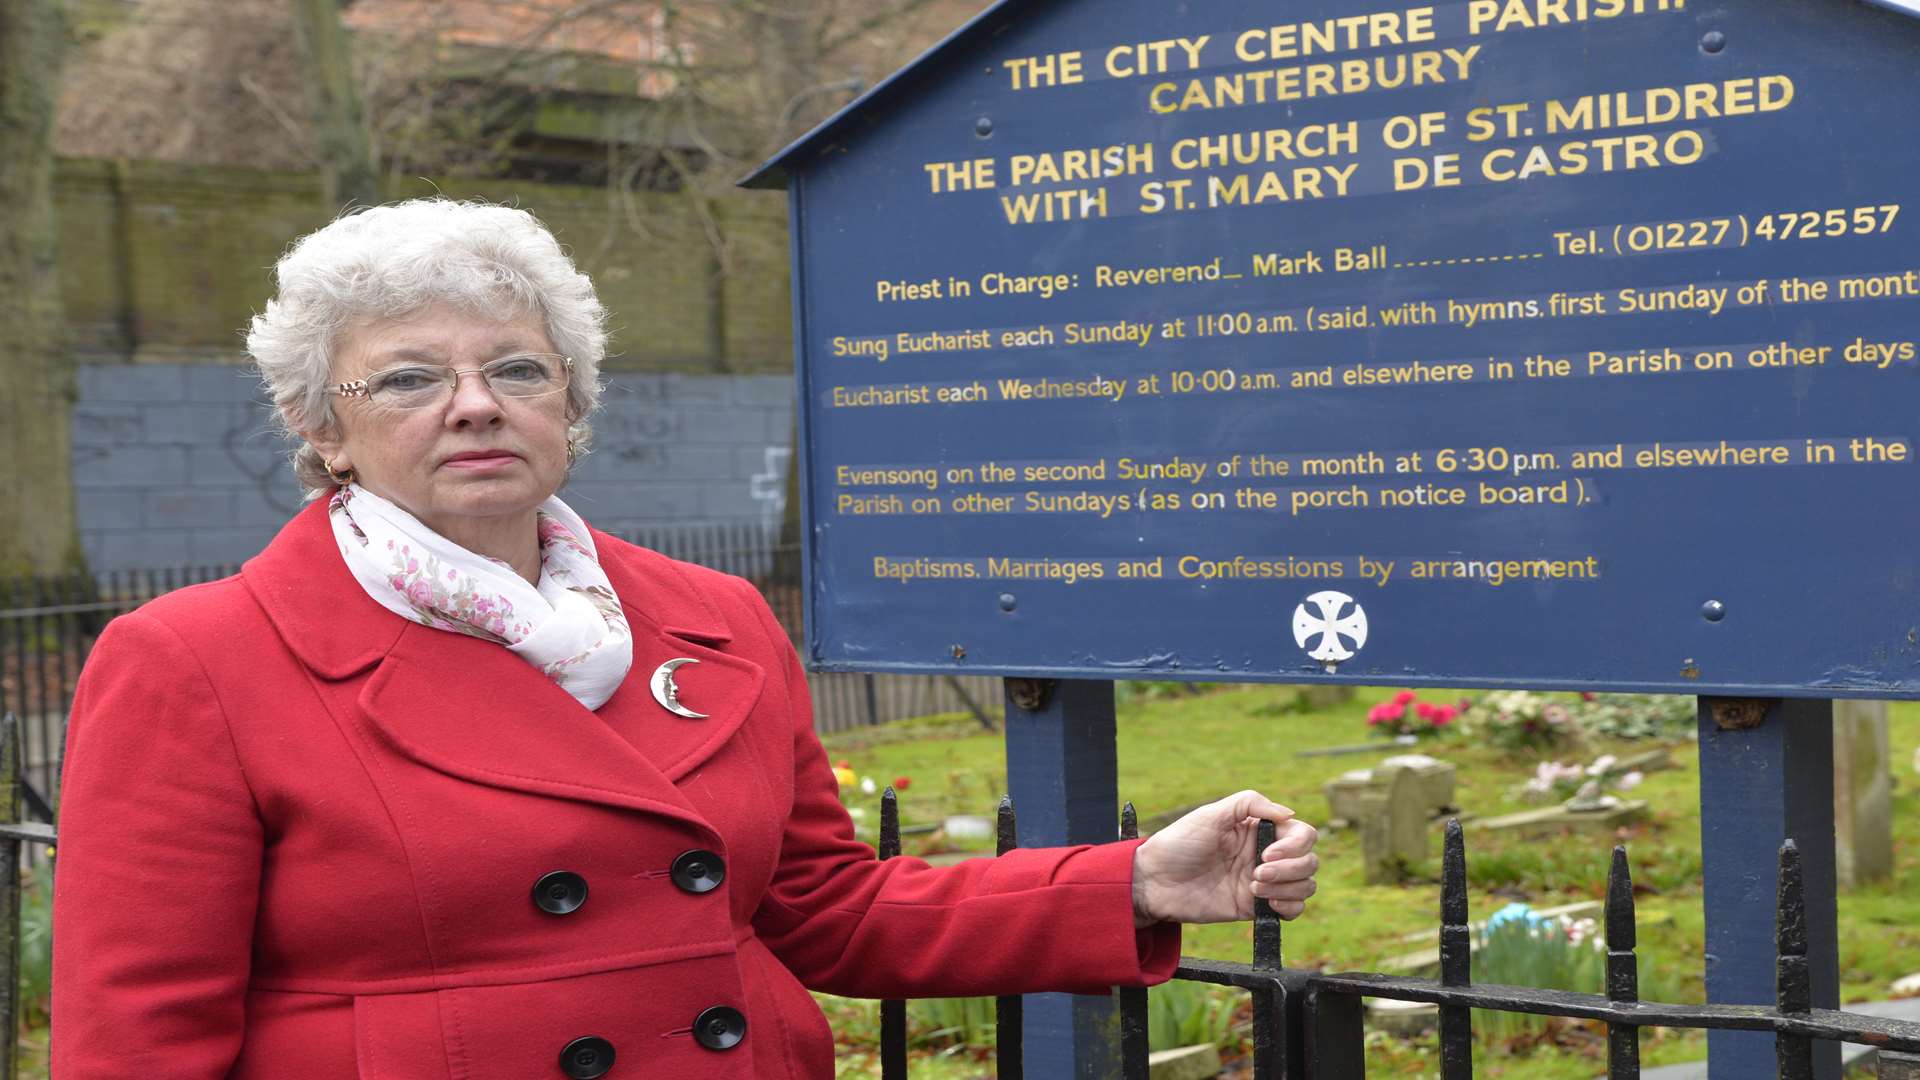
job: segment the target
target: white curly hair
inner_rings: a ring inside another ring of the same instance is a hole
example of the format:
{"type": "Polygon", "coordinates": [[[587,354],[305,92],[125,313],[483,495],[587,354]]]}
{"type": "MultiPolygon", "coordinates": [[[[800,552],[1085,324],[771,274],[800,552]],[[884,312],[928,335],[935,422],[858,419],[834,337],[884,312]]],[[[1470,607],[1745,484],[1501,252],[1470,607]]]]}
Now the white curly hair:
{"type": "MultiPolygon", "coordinates": [[[[494,317],[503,311],[539,314],[556,349],[574,359],[573,378],[567,392],[571,424],[568,434],[578,453],[585,453],[591,434],[589,419],[600,400],[599,368],[607,347],[606,312],[587,276],[579,271],[552,233],[532,213],[511,207],[433,197],[350,212],[295,242],[275,266],[277,293],[251,321],[246,345],[288,434],[335,432],[330,375],[332,350],[344,332],[369,321],[404,317],[434,303],[448,303],[494,317]]],[[[296,476],[310,499],[332,489],[325,460],[303,439],[291,456],[296,476]]]]}

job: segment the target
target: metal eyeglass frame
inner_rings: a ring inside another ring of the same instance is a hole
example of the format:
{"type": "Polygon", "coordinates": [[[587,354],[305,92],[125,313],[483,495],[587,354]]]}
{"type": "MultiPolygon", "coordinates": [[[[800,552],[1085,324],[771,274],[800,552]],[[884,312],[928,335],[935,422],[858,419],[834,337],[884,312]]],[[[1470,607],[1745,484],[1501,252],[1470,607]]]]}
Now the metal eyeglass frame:
{"type": "MultiPolygon", "coordinates": [[[[489,391],[511,400],[528,400],[563,392],[570,386],[575,363],[570,356],[554,353],[515,353],[489,362],[478,367],[448,369],[453,379],[452,389],[457,390],[459,375],[471,373],[479,374],[489,391]],[[486,375],[486,368],[502,362],[528,356],[559,356],[563,362],[562,368],[567,380],[558,388],[531,395],[518,395],[498,393],[486,375]]],[[[431,367],[436,365],[401,365],[373,373],[368,377],[340,383],[331,388],[333,393],[346,398],[371,401],[370,379],[386,372],[408,367],[431,367]]]]}

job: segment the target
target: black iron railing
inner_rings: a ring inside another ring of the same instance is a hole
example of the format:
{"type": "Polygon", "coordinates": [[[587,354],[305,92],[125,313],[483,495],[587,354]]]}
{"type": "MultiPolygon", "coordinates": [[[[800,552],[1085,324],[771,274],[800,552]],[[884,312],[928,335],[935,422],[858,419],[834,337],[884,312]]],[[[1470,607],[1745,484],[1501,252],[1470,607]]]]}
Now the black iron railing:
{"type": "Polygon", "coordinates": [[[206,565],[93,575],[0,578],[0,709],[21,719],[23,742],[16,748],[23,765],[23,796],[43,817],[50,818],[65,721],[76,681],[97,636],[108,621],[165,592],[232,574],[234,567],[206,565]]]}
{"type": "MultiPolygon", "coordinates": [[[[1920,1024],[1813,1007],[1803,877],[1799,852],[1791,839],[1781,847],[1776,921],[1778,962],[1775,1006],[1645,1003],[1638,996],[1636,924],[1628,854],[1624,846],[1615,846],[1607,885],[1605,917],[1606,969],[1604,994],[1473,983],[1465,843],[1460,822],[1450,820],[1445,831],[1440,907],[1440,978],[1436,980],[1371,973],[1326,973],[1283,966],[1280,920],[1264,902],[1256,902],[1251,963],[1182,958],[1174,979],[1241,988],[1252,996],[1253,1080],[1353,1080],[1366,1076],[1362,1001],[1369,996],[1438,1006],[1441,1080],[1469,1080],[1474,1075],[1472,1009],[1600,1021],[1608,1026],[1608,1080],[1631,1080],[1640,1076],[1640,1030],[1651,1027],[1772,1032],[1776,1039],[1779,1080],[1813,1080],[1813,1042],[1827,1039],[1877,1048],[1879,1080],[1920,1080],[1920,1024]]],[[[1122,1080],[1148,1080],[1146,990],[1119,988],[1122,1080]]],[[[1019,997],[999,998],[996,1057],[999,1080],[1023,1077],[1019,997]]],[[[882,1080],[908,1080],[905,1002],[882,1003],[882,1080]]],[[[883,859],[900,853],[898,798],[891,788],[882,794],[879,850],[883,859]]],[[[1015,846],[1015,814],[1010,799],[999,807],[1000,854],[1015,846]]],[[[1120,838],[1138,835],[1131,802],[1122,810],[1120,838]]],[[[1256,841],[1262,850],[1273,841],[1274,826],[1263,822],[1256,841]]]]}
{"type": "Polygon", "coordinates": [[[51,850],[56,837],[50,813],[43,813],[22,796],[26,786],[23,767],[25,742],[18,718],[9,713],[0,717],[0,1080],[12,1080],[16,1073],[20,1017],[26,1004],[20,1000],[24,866],[28,850],[39,856],[51,850]]]}

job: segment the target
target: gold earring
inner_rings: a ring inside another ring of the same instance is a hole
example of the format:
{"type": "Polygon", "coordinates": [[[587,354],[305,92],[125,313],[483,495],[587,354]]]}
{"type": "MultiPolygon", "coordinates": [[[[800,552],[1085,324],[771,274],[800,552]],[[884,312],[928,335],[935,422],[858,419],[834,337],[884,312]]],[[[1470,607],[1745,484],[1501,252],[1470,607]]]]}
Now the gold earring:
{"type": "Polygon", "coordinates": [[[323,464],[328,476],[335,484],[343,487],[352,483],[354,479],[353,471],[349,468],[343,472],[337,471],[332,462],[323,459],[323,464]]]}
{"type": "Polygon", "coordinates": [[[566,450],[568,465],[570,469],[577,464],[578,450],[578,445],[575,439],[569,438],[566,442],[566,450]]]}

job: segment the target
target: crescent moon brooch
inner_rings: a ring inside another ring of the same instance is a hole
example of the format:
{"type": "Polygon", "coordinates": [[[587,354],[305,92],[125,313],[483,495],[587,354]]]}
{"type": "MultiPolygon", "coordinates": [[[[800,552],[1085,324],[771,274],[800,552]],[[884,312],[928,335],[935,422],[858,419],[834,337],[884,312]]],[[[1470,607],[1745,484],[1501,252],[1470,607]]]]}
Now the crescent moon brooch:
{"type": "Polygon", "coordinates": [[[675,680],[675,672],[680,666],[700,663],[695,658],[674,658],[660,665],[651,676],[650,685],[652,696],[661,707],[678,716],[690,719],[706,719],[708,714],[693,711],[680,703],[678,690],[675,680]]]}

